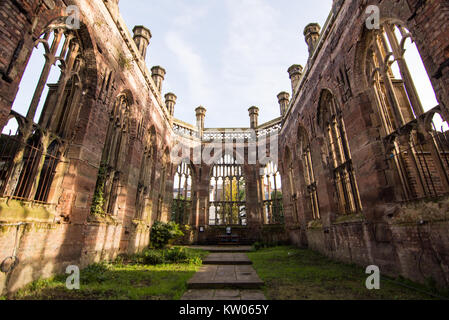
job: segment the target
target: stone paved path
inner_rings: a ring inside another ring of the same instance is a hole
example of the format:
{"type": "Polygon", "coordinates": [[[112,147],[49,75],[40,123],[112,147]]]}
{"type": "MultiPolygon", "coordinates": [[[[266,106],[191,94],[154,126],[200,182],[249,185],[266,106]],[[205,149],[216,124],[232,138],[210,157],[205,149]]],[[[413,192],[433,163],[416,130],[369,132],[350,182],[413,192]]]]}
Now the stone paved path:
{"type": "Polygon", "coordinates": [[[203,262],[204,265],[252,265],[252,263],[245,253],[211,253],[203,262]]]}
{"type": "Polygon", "coordinates": [[[226,245],[222,246],[189,246],[189,248],[206,250],[212,253],[243,253],[251,251],[252,247],[250,246],[243,246],[226,245]]]}
{"type": "Polygon", "coordinates": [[[252,263],[244,252],[248,252],[251,247],[231,246],[201,247],[195,246],[195,247],[213,252],[204,260],[204,265],[188,282],[188,290],[182,298],[182,300],[266,300],[261,288],[264,284],[252,266],[252,263]]]}

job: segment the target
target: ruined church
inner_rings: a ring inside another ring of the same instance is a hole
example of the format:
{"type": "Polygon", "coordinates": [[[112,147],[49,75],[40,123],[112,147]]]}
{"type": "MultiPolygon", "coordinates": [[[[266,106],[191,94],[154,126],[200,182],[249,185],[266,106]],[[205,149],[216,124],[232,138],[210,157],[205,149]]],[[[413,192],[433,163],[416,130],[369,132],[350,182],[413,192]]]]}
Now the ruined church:
{"type": "Polygon", "coordinates": [[[248,127],[231,130],[207,127],[207,108],[192,105],[197,121],[192,125],[174,117],[177,95],[164,90],[165,69],[160,66],[149,67],[152,32],[144,25],[129,30],[119,12],[119,0],[5,0],[0,2],[0,238],[0,293],[12,292],[37,279],[63,273],[68,265],[86,266],[95,262],[111,260],[119,255],[136,253],[149,246],[151,227],[157,221],[174,221],[187,227],[184,244],[215,244],[228,241],[249,244],[256,242],[287,243],[318,251],[332,259],[362,266],[377,265],[384,274],[402,277],[423,283],[431,279],[444,288],[449,285],[449,35],[449,1],[442,0],[335,0],[325,24],[297,25],[305,31],[298,41],[306,41],[309,51],[308,61],[293,61],[284,75],[291,78],[291,87],[278,94],[279,106],[262,106],[280,109],[279,117],[266,123],[259,123],[259,107],[246,105],[241,112],[248,117],[248,127]],[[418,80],[407,54],[413,50],[420,56],[437,102],[428,106],[420,95],[418,80]],[[216,142],[230,147],[209,163],[200,155],[216,142]],[[367,9],[371,4],[379,7],[379,26],[367,28],[367,9]],[[36,75],[32,93],[22,91],[27,72],[36,75]],[[79,9],[79,26],[68,25],[70,7],[79,9]],[[189,150],[177,163],[171,160],[180,144],[189,150]],[[259,155],[272,152],[274,147],[277,160],[259,155]]]}

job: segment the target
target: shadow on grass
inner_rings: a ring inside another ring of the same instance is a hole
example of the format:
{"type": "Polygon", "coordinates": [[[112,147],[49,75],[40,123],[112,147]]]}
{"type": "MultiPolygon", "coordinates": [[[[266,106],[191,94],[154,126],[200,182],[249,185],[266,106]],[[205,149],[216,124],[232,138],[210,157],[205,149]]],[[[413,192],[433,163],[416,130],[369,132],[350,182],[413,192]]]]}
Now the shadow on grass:
{"type": "Polygon", "coordinates": [[[268,299],[279,300],[411,300],[425,300],[436,299],[425,292],[429,292],[439,296],[448,295],[409,281],[384,278],[381,281],[381,290],[367,290],[365,283],[368,276],[360,266],[344,264],[331,260],[320,254],[310,250],[305,250],[294,247],[277,247],[248,253],[258,274],[265,282],[265,292],[268,299]],[[404,285],[413,287],[413,289],[404,287],[404,285]]]}
{"type": "Polygon", "coordinates": [[[187,289],[187,282],[199,269],[201,265],[201,260],[207,253],[203,251],[188,250],[189,257],[195,256],[199,258],[199,263],[178,263],[151,265],[128,262],[134,260],[140,260],[141,254],[135,259],[120,259],[113,263],[93,264],[80,272],[80,290],[67,290],[65,282],[68,275],[62,275],[49,279],[35,281],[9,298],[17,300],[179,300],[187,289]]]}

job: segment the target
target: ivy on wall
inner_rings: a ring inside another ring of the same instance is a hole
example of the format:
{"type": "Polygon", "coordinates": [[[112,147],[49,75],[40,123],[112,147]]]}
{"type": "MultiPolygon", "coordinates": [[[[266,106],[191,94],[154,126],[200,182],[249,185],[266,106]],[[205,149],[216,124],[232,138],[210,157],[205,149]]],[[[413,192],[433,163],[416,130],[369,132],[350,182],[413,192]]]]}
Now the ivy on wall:
{"type": "Polygon", "coordinates": [[[94,194],[93,199],[91,210],[91,214],[98,215],[105,215],[104,208],[105,201],[104,196],[104,191],[106,179],[107,168],[107,164],[103,163],[102,162],[99,169],[97,181],[94,194]]]}

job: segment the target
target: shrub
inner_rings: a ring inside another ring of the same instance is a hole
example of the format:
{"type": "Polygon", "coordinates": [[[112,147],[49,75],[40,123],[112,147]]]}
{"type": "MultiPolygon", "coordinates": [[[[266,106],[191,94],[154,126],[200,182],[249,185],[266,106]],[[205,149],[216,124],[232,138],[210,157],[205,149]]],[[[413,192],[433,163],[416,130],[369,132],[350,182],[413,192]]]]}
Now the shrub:
{"type": "Polygon", "coordinates": [[[253,245],[253,249],[256,251],[257,251],[263,248],[263,244],[259,242],[255,242],[253,245]]]}
{"type": "Polygon", "coordinates": [[[188,259],[188,255],[185,249],[184,248],[174,247],[176,248],[166,250],[164,253],[165,257],[165,259],[169,261],[170,262],[175,263],[186,262],[188,259]]]}
{"type": "Polygon", "coordinates": [[[114,262],[114,264],[120,265],[124,265],[127,259],[128,258],[126,254],[120,254],[122,255],[118,255],[114,262]]]}
{"type": "Polygon", "coordinates": [[[188,263],[188,264],[192,265],[196,265],[198,266],[202,265],[203,261],[201,257],[197,256],[191,256],[193,257],[189,257],[187,261],[188,263]]]}
{"type": "Polygon", "coordinates": [[[169,243],[183,236],[184,234],[181,229],[179,225],[173,222],[167,223],[160,222],[156,222],[153,226],[151,232],[150,240],[153,247],[158,249],[166,247],[169,243]]]}
{"type": "Polygon", "coordinates": [[[165,261],[162,251],[148,250],[144,252],[142,258],[142,263],[146,265],[154,265],[163,264],[165,261]]]}
{"type": "Polygon", "coordinates": [[[106,276],[105,273],[110,270],[109,269],[109,265],[105,263],[98,263],[90,265],[88,267],[82,270],[81,275],[81,279],[82,283],[86,284],[96,282],[102,282],[106,280],[106,276]]]}

